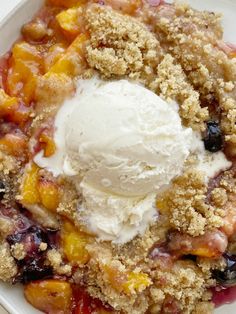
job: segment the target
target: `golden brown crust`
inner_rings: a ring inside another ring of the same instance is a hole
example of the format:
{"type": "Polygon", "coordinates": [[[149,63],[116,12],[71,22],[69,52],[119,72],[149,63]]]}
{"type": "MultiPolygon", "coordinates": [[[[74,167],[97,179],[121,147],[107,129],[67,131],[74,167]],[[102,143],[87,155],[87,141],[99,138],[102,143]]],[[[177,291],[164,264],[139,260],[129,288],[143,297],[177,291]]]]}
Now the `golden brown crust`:
{"type": "Polygon", "coordinates": [[[0,253],[1,251],[0,258],[0,279],[4,281],[10,281],[17,273],[17,267],[13,257],[12,257],[9,245],[5,242],[1,244],[0,245],[0,253]]]}
{"type": "Polygon", "coordinates": [[[154,80],[150,83],[149,88],[151,89],[164,98],[168,101],[175,100],[180,104],[180,113],[183,123],[187,126],[191,127],[195,130],[200,131],[204,130],[205,127],[204,122],[209,119],[209,114],[207,108],[201,108],[200,103],[199,94],[192,86],[188,81],[186,76],[182,68],[175,60],[170,54],[166,54],[162,61],[158,66],[157,70],[157,74],[154,80]]]}
{"type": "Polygon", "coordinates": [[[72,266],[68,264],[64,264],[60,252],[55,249],[54,249],[47,251],[47,260],[52,267],[54,271],[56,274],[70,276],[72,271],[72,266]]]}
{"type": "Polygon", "coordinates": [[[149,31],[145,25],[140,23],[135,19],[121,14],[107,7],[97,5],[93,5],[86,11],[86,18],[88,27],[91,37],[90,43],[87,48],[87,59],[90,66],[100,71],[102,75],[108,78],[115,76],[128,76],[132,79],[140,79],[147,74],[152,73],[153,69],[158,63],[162,50],[155,36],[149,31]]]}
{"type": "Polygon", "coordinates": [[[194,236],[203,235],[206,230],[210,230],[221,227],[223,224],[224,211],[223,211],[208,204],[206,199],[207,187],[204,180],[204,176],[197,170],[187,170],[185,173],[174,180],[171,189],[164,194],[160,200],[157,200],[157,206],[164,214],[168,214],[169,216],[171,226],[181,232],[194,236]]]}
{"type": "Polygon", "coordinates": [[[235,123],[236,115],[235,113],[236,105],[235,97],[236,89],[235,83],[236,79],[236,66],[235,59],[230,59],[219,47],[219,43],[222,39],[222,28],[220,22],[220,16],[213,13],[204,12],[202,13],[194,10],[188,6],[175,4],[172,10],[168,10],[169,15],[165,16],[161,9],[157,15],[155,26],[160,38],[160,41],[181,65],[187,74],[190,81],[199,91],[207,103],[218,102],[221,110],[221,125],[226,137],[226,141],[233,146],[236,142],[236,127],[235,123]]]}
{"type": "Polygon", "coordinates": [[[23,260],[26,256],[27,252],[26,252],[23,244],[21,243],[17,243],[11,246],[11,253],[14,258],[20,261],[21,260],[23,260]]]}

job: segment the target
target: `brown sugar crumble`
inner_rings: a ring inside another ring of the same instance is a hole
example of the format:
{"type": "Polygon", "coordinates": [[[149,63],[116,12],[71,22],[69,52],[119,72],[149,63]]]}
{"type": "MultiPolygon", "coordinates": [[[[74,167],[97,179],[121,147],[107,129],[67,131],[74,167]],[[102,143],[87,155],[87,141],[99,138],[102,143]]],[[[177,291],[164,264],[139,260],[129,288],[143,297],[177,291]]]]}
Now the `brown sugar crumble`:
{"type": "MultiPolygon", "coordinates": [[[[196,236],[204,234],[206,230],[210,230],[221,227],[223,224],[224,211],[219,208],[216,208],[206,202],[207,187],[204,181],[204,177],[198,170],[190,170],[185,173],[174,180],[173,183],[172,188],[165,193],[160,200],[157,200],[157,207],[164,213],[169,215],[170,223],[173,228],[193,236],[196,236]]],[[[222,199],[222,193],[225,195],[220,189],[213,191],[213,198],[218,190],[218,204],[222,199]]]]}
{"type": "Polygon", "coordinates": [[[49,263],[53,268],[53,269],[57,274],[62,275],[71,276],[72,266],[67,264],[65,265],[63,262],[62,256],[61,256],[60,252],[54,249],[47,251],[47,259],[49,263]]]}
{"type": "Polygon", "coordinates": [[[132,79],[142,79],[143,77],[151,75],[161,56],[162,50],[158,41],[154,35],[142,24],[135,19],[121,14],[107,7],[97,5],[93,5],[86,11],[86,18],[88,30],[90,32],[91,38],[90,43],[87,48],[87,60],[90,66],[97,69],[107,78],[124,76],[128,76],[132,79]]]}
{"type": "Polygon", "coordinates": [[[13,278],[17,273],[17,267],[15,262],[14,259],[11,254],[9,245],[7,243],[4,243],[0,244],[0,252],[1,250],[0,259],[0,279],[4,281],[11,281],[13,278]]]}
{"type": "MultiPolygon", "coordinates": [[[[235,84],[236,78],[236,65],[235,60],[231,58],[223,51],[219,48],[223,35],[223,30],[221,24],[221,16],[217,14],[209,12],[205,12],[201,13],[192,9],[191,7],[177,3],[165,14],[160,10],[156,17],[155,23],[155,27],[160,41],[172,55],[181,65],[186,73],[191,84],[196,88],[207,103],[215,102],[219,104],[222,130],[224,131],[226,141],[233,147],[236,142],[236,128],[235,121],[236,103],[235,96],[236,88],[235,84]]],[[[232,148],[232,154],[236,153],[232,148]]]]}

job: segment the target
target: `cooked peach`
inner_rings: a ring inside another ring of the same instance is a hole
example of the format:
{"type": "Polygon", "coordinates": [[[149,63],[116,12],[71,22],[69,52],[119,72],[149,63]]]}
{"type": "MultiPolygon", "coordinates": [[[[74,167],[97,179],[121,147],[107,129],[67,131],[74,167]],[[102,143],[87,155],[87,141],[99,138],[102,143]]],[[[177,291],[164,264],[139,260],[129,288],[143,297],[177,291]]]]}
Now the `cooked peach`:
{"type": "Polygon", "coordinates": [[[38,194],[39,192],[40,203],[47,209],[53,211],[55,211],[57,208],[60,200],[59,189],[58,185],[54,182],[43,178],[39,178],[37,184],[38,194]]]}
{"type": "Polygon", "coordinates": [[[0,89],[0,118],[4,118],[8,121],[17,123],[18,125],[22,125],[29,119],[30,111],[29,109],[19,102],[19,100],[15,97],[10,97],[10,96],[6,94],[4,90],[0,89]]]}
{"type": "Polygon", "coordinates": [[[7,95],[3,89],[0,89],[0,115],[1,117],[5,115],[5,114],[9,114],[12,110],[15,110],[18,106],[18,99],[15,97],[11,97],[7,95]]]}
{"type": "Polygon", "coordinates": [[[11,96],[16,96],[21,98],[26,104],[30,104],[34,97],[34,93],[36,86],[36,79],[37,75],[41,72],[43,66],[43,62],[40,54],[36,48],[28,43],[23,42],[17,44],[13,47],[13,51],[10,68],[8,72],[7,83],[7,87],[11,96]]]}
{"type": "Polygon", "coordinates": [[[24,152],[25,153],[27,146],[27,142],[26,137],[22,134],[6,134],[5,136],[0,139],[0,146],[2,146],[5,151],[9,154],[18,157],[23,156],[24,152]]]}
{"type": "Polygon", "coordinates": [[[69,47],[66,52],[52,67],[47,74],[51,73],[55,73],[59,74],[62,73],[67,75],[71,77],[75,77],[76,75],[81,74],[82,71],[84,67],[84,63],[82,61],[84,57],[84,53],[85,45],[88,39],[87,35],[83,34],[81,34],[75,39],[69,47]]]}
{"type": "Polygon", "coordinates": [[[122,271],[116,267],[107,264],[103,264],[105,265],[102,265],[102,269],[105,275],[113,288],[119,292],[123,292],[126,294],[131,294],[135,292],[135,291],[139,292],[143,290],[151,284],[151,281],[148,275],[144,273],[138,272],[133,272],[125,271],[127,270],[122,271]]]}
{"type": "Polygon", "coordinates": [[[42,281],[38,281],[30,283],[25,286],[24,293],[27,300],[31,304],[36,308],[46,313],[52,314],[67,313],[71,313],[72,301],[72,289],[70,283],[58,280],[44,280],[42,281]]]}
{"type": "Polygon", "coordinates": [[[36,164],[32,163],[32,164],[26,167],[23,182],[21,188],[21,196],[22,200],[21,200],[23,204],[36,204],[40,202],[40,195],[38,189],[39,168],[36,164]]]}
{"type": "Polygon", "coordinates": [[[19,97],[20,98],[24,101],[24,103],[28,105],[33,100],[34,96],[34,91],[36,87],[36,74],[33,67],[27,63],[21,60],[17,60],[9,71],[8,73],[7,86],[10,93],[10,95],[19,97]]]}
{"type": "Polygon", "coordinates": [[[32,61],[38,64],[42,64],[42,58],[39,52],[36,47],[25,42],[21,42],[14,45],[12,52],[14,60],[20,59],[21,60],[28,61],[32,61]]]}
{"type": "Polygon", "coordinates": [[[87,263],[89,259],[89,255],[86,246],[89,242],[90,240],[90,236],[80,231],[68,221],[66,221],[63,225],[61,237],[62,241],[62,245],[64,253],[69,262],[70,262],[74,264],[85,264],[87,263]]]}
{"type": "Polygon", "coordinates": [[[25,24],[22,29],[22,34],[27,40],[40,41],[46,36],[48,35],[48,32],[47,25],[38,19],[36,21],[25,24]]]}
{"type": "Polygon", "coordinates": [[[72,39],[76,37],[79,33],[80,31],[79,18],[79,9],[75,7],[74,7],[67,10],[63,11],[58,14],[56,18],[59,24],[65,35],[68,39],[72,39]]]}
{"type": "Polygon", "coordinates": [[[144,273],[141,273],[132,272],[128,273],[126,282],[123,285],[123,291],[127,294],[131,294],[136,291],[139,292],[143,291],[143,290],[151,284],[151,281],[148,275],[144,273]]]}
{"type": "Polygon", "coordinates": [[[55,152],[56,150],[56,146],[54,141],[52,137],[47,134],[45,133],[47,132],[42,132],[39,138],[39,142],[42,146],[44,150],[44,157],[48,157],[52,156],[55,152]]]}
{"type": "Polygon", "coordinates": [[[56,44],[49,48],[49,49],[46,55],[45,56],[44,62],[45,72],[48,72],[53,65],[62,57],[65,51],[65,47],[61,44],[56,44]]]}

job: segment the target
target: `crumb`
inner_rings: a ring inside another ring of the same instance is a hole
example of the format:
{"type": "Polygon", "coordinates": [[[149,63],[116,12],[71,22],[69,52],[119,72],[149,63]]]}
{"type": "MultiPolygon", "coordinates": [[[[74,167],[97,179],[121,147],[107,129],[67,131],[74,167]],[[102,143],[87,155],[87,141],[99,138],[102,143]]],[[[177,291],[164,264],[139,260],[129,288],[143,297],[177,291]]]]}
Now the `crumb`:
{"type": "Polygon", "coordinates": [[[187,80],[187,78],[179,64],[177,64],[172,56],[167,53],[162,61],[158,66],[157,71],[157,77],[151,83],[149,87],[152,90],[168,101],[174,99],[179,103],[180,107],[180,113],[182,120],[185,125],[193,128],[194,130],[203,131],[205,127],[204,122],[209,118],[209,114],[207,108],[201,108],[200,103],[199,97],[199,93],[195,90],[187,80]]]}
{"type": "Polygon", "coordinates": [[[47,243],[43,242],[41,242],[39,246],[40,251],[46,251],[48,247],[47,243]]]}
{"type": "Polygon", "coordinates": [[[224,257],[216,259],[208,258],[198,257],[197,260],[197,264],[203,272],[204,273],[209,275],[210,274],[212,270],[218,270],[222,271],[225,269],[226,263],[224,257]]]}
{"type": "Polygon", "coordinates": [[[0,234],[2,238],[6,238],[9,235],[14,231],[14,225],[13,221],[6,217],[0,216],[0,234]]]}
{"type": "Polygon", "coordinates": [[[63,186],[63,189],[64,193],[62,193],[59,205],[57,209],[57,213],[71,220],[77,221],[77,210],[79,199],[78,193],[74,184],[65,178],[61,177],[59,180],[59,184],[63,186]]]}
{"type": "MultiPolygon", "coordinates": [[[[61,74],[51,73],[40,77],[38,77],[35,97],[37,102],[36,113],[43,115],[44,110],[47,110],[44,114],[47,118],[50,112],[53,115],[55,111],[59,108],[63,101],[71,95],[72,95],[75,87],[74,82],[70,77],[65,74],[59,73],[61,74]]],[[[38,120],[38,117],[34,118],[38,120]]]]}
{"type": "Polygon", "coordinates": [[[126,75],[136,79],[141,78],[145,72],[147,73],[152,72],[154,67],[157,65],[160,58],[161,50],[159,43],[155,37],[147,28],[144,24],[140,23],[137,19],[121,14],[110,8],[96,5],[92,5],[86,12],[86,18],[88,25],[88,30],[91,36],[91,41],[87,48],[87,60],[90,66],[100,71],[105,77],[109,78],[115,76],[122,76],[126,75]]]}
{"type": "Polygon", "coordinates": [[[173,264],[171,268],[163,269],[158,269],[154,271],[152,275],[155,279],[155,287],[152,288],[152,292],[151,296],[153,299],[154,303],[159,303],[159,298],[163,299],[163,293],[165,297],[170,297],[174,300],[176,300],[180,310],[184,313],[192,313],[196,305],[196,301],[202,299],[206,289],[211,282],[209,280],[210,273],[204,274],[193,262],[189,261],[178,261],[173,264]]]}
{"type": "Polygon", "coordinates": [[[228,198],[226,190],[222,188],[215,188],[211,193],[211,200],[216,207],[223,207],[226,203],[228,200],[228,198]]]}
{"type": "Polygon", "coordinates": [[[61,256],[60,252],[54,249],[47,251],[47,258],[49,262],[49,263],[53,268],[56,274],[70,276],[71,274],[72,268],[71,266],[67,264],[63,264],[62,256],[61,256]]]}
{"type": "Polygon", "coordinates": [[[0,245],[0,249],[1,253],[0,258],[0,279],[4,281],[10,281],[17,273],[17,267],[13,257],[11,255],[10,248],[8,244],[7,243],[3,243],[1,244],[0,245]]]}
{"type": "Polygon", "coordinates": [[[207,187],[205,183],[203,175],[199,171],[188,169],[185,173],[174,180],[171,189],[165,192],[161,199],[157,201],[157,206],[161,212],[166,213],[169,215],[170,222],[173,228],[193,236],[203,235],[206,230],[212,230],[221,227],[223,224],[223,220],[218,210],[214,207],[206,202],[206,197],[207,187]]]}
{"type": "Polygon", "coordinates": [[[14,258],[20,261],[21,260],[23,260],[26,256],[26,252],[23,244],[21,243],[17,243],[11,246],[11,253],[14,258]]]}
{"type": "Polygon", "coordinates": [[[12,172],[13,172],[17,169],[18,165],[18,164],[13,156],[8,155],[4,153],[4,152],[0,150],[0,172],[3,172],[4,175],[8,175],[12,172]]]}
{"type": "Polygon", "coordinates": [[[195,308],[192,314],[203,314],[201,313],[208,314],[212,314],[215,308],[214,304],[211,302],[200,302],[198,303],[197,303],[195,308]]]}

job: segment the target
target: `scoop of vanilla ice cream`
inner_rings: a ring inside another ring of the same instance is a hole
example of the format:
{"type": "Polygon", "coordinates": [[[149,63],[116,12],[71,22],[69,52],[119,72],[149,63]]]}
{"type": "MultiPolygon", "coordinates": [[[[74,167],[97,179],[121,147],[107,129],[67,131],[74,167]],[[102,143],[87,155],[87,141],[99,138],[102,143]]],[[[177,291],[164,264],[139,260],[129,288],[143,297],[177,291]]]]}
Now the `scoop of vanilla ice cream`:
{"type": "MultiPolygon", "coordinates": [[[[184,162],[189,153],[192,131],[182,127],[181,122],[176,105],[167,103],[155,94],[140,85],[123,80],[111,82],[103,82],[99,80],[85,81],[74,98],[66,102],[56,118],[56,144],[58,148],[57,154],[51,160],[56,159],[60,154],[61,158],[59,168],[56,172],[61,173],[61,169],[66,175],[77,175],[95,188],[108,192],[126,196],[141,196],[157,190],[170,182],[172,178],[181,173],[184,162]],[[62,130],[64,134],[60,134],[62,130]]],[[[54,167],[49,158],[47,161],[54,167]]]]}
{"type": "Polygon", "coordinates": [[[101,191],[82,181],[80,185],[80,191],[83,196],[83,201],[80,207],[81,214],[88,229],[95,234],[98,235],[100,240],[111,241],[115,243],[126,243],[138,234],[143,234],[150,223],[156,221],[157,214],[154,204],[155,206],[156,193],[151,193],[142,197],[131,197],[121,196],[101,191]]]}
{"type": "Polygon", "coordinates": [[[62,174],[72,177],[77,186],[78,191],[82,196],[82,201],[79,207],[82,218],[89,229],[97,235],[100,239],[123,243],[142,233],[153,220],[156,214],[155,203],[155,193],[169,184],[171,180],[182,172],[184,163],[190,152],[193,133],[191,129],[183,127],[178,112],[178,107],[175,103],[168,104],[155,94],[142,86],[125,80],[107,82],[96,79],[78,81],[78,88],[75,96],[71,99],[66,101],[57,114],[55,122],[55,141],[57,148],[55,155],[49,158],[43,158],[42,152],[35,157],[35,161],[42,167],[46,167],[56,175],[62,174]]]}

